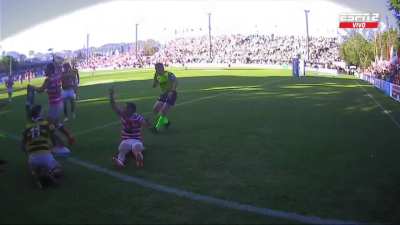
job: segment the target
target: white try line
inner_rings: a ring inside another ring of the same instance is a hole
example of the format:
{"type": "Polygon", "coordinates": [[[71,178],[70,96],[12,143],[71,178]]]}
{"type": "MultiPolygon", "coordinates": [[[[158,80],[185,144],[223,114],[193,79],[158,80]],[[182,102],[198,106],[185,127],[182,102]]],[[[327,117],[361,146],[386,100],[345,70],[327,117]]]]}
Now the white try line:
{"type": "Polygon", "coordinates": [[[376,105],[381,109],[383,113],[387,115],[398,128],[400,129],[400,123],[391,115],[389,111],[384,108],[374,97],[374,96],[367,91],[357,80],[356,82],[363,90],[369,98],[373,100],[376,105]]]}
{"type": "Polygon", "coordinates": [[[135,184],[150,189],[160,192],[166,193],[199,202],[202,202],[217,206],[224,208],[239,210],[240,211],[254,213],[260,215],[283,219],[293,221],[309,224],[362,224],[354,221],[346,221],[331,219],[324,219],[313,216],[306,216],[296,213],[282,211],[259,207],[248,204],[243,204],[233,201],[221,199],[184,190],[159,184],[136,177],[127,175],[101,167],[100,166],[71,157],[67,161],[99,173],[105,174],[125,182],[135,184]]]}
{"type": "MultiPolygon", "coordinates": [[[[99,126],[98,126],[91,128],[78,132],[76,132],[74,136],[79,136],[93,132],[97,130],[102,129],[115,125],[119,124],[120,122],[119,120],[115,120],[115,121],[99,126]]],[[[197,102],[214,98],[227,94],[228,93],[221,93],[213,95],[197,98],[191,100],[176,104],[175,107],[180,106],[197,102]]],[[[147,112],[142,113],[144,114],[148,114],[153,112],[149,111],[147,112]]]]}
{"type": "MultiPolygon", "coordinates": [[[[308,224],[344,225],[368,224],[352,221],[346,221],[334,219],[326,219],[314,216],[306,216],[293,212],[289,212],[260,207],[248,204],[244,204],[237,202],[200,194],[180,189],[159,184],[140,178],[123,174],[119,172],[113,171],[95,164],[73,157],[68,157],[67,162],[80,166],[92,171],[110,176],[127,183],[131,183],[137,185],[156,191],[169,194],[188,199],[193,201],[205,203],[223,208],[238,210],[238,211],[251,213],[264,216],[308,224]]],[[[10,139],[16,141],[21,140],[15,135],[0,131],[4,135],[10,139]]]]}
{"type": "MultiPolygon", "coordinates": [[[[175,107],[185,105],[190,104],[201,101],[207,100],[218,97],[220,96],[229,94],[235,92],[234,90],[232,91],[231,91],[220,93],[213,95],[197,98],[183,102],[176,104],[175,107]]],[[[74,136],[79,136],[83,135],[102,129],[119,124],[120,122],[119,120],[115,120],[115,121],[98,126],[94,127],[81,131],[75,132],[74,136]]],[[[280,80],[269,81],[262,83],[258,86],[263,86],[269,84],[274,84],[279,83],[285,80],[289,80],[287,79],[278,79],[280,80]]],[[[148,114],[153,112],[149,111],[147,112],[142,113],[144,114],[148,114]]]]}

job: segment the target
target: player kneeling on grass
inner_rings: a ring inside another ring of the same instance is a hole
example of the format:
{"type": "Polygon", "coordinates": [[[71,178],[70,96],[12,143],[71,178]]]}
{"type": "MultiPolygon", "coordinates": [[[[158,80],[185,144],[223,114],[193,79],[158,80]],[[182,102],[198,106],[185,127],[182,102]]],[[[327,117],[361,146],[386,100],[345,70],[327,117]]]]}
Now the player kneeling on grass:
{"type": "MultiPolygon", "coordinates": [[[[42,118],[41,115],[42,107],[39,105],[32,106],[31,113],[30,112],[31,117],[23,133],[22,140],[22,150],[28,154],[28,164],[32,175],[35,180],[35,182],[39,188],[43,188],[44,185],[53,184],[59,184],[59,179],[63,176],[63,171],[60,164],[55,160],[51,151],[52,137],[56,128],[54,124],[48,120],[42,118]]],[[[73,139],[68,133],[68,137],[71,144],[75,141],[73,139]]]]}
{"type": "Polygon", "coordinates": [[[153,88],[160,86],[162,92],[154,106],[153,111],[155,115],[153,132],[157,133],[164,125],[167,129],[170,125],[170,122],[167,117],[167,114],[169,111],[175,104],[177,97],[177,93],[176,89],[177,85],[177,81],[176,76],[172,73],[164,70],[164,65],[161,63],[155,63],[155,69],[156,71],[154,77],[153,88]]]}
{"type": "Polygon", "coordinates": [[[144,161],[143,153],[144,149],[142,133],[142,127],[149,127],[150,123],[141,115],[136,112],[136,105],[133,103],[127,103],[125,107],[121,107],[116,105],[115,98],[115,93],[113,87],[110,90],[110,101],[112,109],[117,113],[120,118],[122,126],[121,135],[122,140],[119,146],[118,152],[117,156],[113,157],[113,160],[116,165],[121,168],[125,166],[125,158],[128,153],[132,153],[136,161],[136,167],[143,167],[144,161]]]}

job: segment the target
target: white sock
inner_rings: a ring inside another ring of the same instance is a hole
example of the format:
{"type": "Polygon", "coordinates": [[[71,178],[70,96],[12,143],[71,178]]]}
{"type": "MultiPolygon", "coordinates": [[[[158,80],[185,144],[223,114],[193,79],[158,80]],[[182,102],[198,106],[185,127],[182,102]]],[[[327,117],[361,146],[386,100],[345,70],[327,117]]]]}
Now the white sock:
{"type": "Polygon", "coordinates": [[[124,162],[125,161],[125,157],[126,153],[122,152],[119,152],[118,155],[118,160],[121,160],[119,161],[124,162]]]}

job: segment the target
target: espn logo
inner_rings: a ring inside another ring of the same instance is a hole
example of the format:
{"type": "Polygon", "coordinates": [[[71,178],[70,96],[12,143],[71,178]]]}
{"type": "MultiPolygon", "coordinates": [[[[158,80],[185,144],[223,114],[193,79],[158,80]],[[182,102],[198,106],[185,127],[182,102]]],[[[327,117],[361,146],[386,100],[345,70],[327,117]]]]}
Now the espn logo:
{"type": "Polygon", "coordinates": [[[350,29],[363,29],[367,28],[369,29],[378,28],[379,26],[380,17],[379,13],[347,13],[339,16],[339,28],[350,29]]]}

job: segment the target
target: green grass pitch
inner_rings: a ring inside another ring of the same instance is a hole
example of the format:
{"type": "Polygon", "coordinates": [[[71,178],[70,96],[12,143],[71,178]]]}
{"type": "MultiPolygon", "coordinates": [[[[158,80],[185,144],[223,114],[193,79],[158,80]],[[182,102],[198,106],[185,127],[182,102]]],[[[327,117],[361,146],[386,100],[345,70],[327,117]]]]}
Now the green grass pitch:
{"type": "MultiPolygon", "coordinates": [[[[171,129],[156,136],[145,129],[145,168],[137,169],[132,162],[121,173],[137,177],[160,184],[226,200],[310,216],[374,223],[400,223],[399,189],[400,185],[400,130],[373,100],[364,91],[361,86],[377,100],[396,120],[400,122],[400,105],[367,84],[348,76],[333,77],[314,74],[302,79],[291,78],[289,70],[183,70],[171,68],[179,80],[177,105],[171,112],[169,117],[172,123],[171,129]]],[[[269,217],[211,205],[148,189],[61,160],[66,172],[66,176],[61,186],[43,191],[35,189],[27,170],[26,157],[19,149],[19,143],[9,138],[10,134],[19,135],[25,126],[24,107],[26,90],[20,89],[26,85],[17,84],[13,102],[0,110],[0,158],[9,161],[4,171],[0,173],[0,223],[61,223],[65,224],[82,223],[229,223],[296,223],[288,220],[269,217]]],[[[116,153],[120,135],[120,125],[116,123],[96,129],[96,127],[115,122],[119,119],[111,110],[108,99],[108,88],[115,86],[118,102],[134,101],[139,111],[149,118],[160,89],[151,89],[153,70],[134,71],[102,72],[82,74],[80,96],[77,107],[77,118],[65,125],[76,135],[77,143],[72,149],[74,157],[114,171],[110,158],[116,153]]],[[[36,99],[46,107],[46,94],[40,94],[36,99]]],[[[3,85],[0,89],[0,100],[5,100],[6,94],[3,85]]],[[[38,85],[43,81],[39,79],[32,82],[38,85]]]]}

